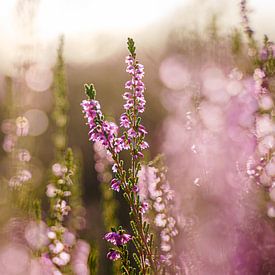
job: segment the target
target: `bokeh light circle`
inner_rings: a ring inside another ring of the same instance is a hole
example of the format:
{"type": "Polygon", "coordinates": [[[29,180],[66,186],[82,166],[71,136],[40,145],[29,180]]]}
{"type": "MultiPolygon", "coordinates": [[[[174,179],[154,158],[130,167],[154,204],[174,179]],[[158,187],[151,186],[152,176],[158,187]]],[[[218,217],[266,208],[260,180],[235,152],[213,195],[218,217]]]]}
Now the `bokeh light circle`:
{"type": "Polygon", "coordinates": [[[37,109],[32,109],[28,111],[23,115],[28,119],[30,126],[29,131],[29,135],[32,136],[38,136],[42,134],[47,130],[49,122],[48,118],[45,112],[42,111],[37,109]]]}
{"type": "Polygon", "coordinates": [[[28,70],[26,71],[25,78],[28,87],[35,91],[40,92],[47,91],[45,90],[49,89],[52,83],[53,79],[53,74],[50,67],[40,64],[37,64],[30,66],[28,70]]]}

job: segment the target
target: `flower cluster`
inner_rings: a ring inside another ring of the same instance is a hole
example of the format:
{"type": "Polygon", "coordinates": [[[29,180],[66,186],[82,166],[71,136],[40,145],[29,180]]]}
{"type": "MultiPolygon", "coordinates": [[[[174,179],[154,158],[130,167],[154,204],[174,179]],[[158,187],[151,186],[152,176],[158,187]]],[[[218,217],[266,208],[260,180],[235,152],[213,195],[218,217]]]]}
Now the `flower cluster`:
{"type": "MultiPolygon", "coordinates": [[[[117,138],[117,132],[118,128],[116,124],[112,122],[105,121],[101,111],[101,107],[98,101],[93,99],[91,100],[84,100],[81,104],[84,113],[86,118],[87,118],[90,129],[89,136],[90,134],[90,140],[94,142],[98,141],[102,143],[106,148],[109,146],[118,152],[119,152],[120,144],[117,138]]],[[[92,91],[94,89],[92,85],[91,87],[92,91]]]]}
{"type": "Polygon", "coordinates": [[[121,115],[120,120],[120,126],[128,130],[124,134],[122,138],[126,144],[124,145],[127,149],[131,149],[130,143],[135,141],[136,147],[132,153],[135,158],[139,157],[143,157],[142,150],[148,148],[148,143],[144,141],[144,137],[147,133],[147,132],[144,126],[140,124],[140,120],[137,119],[138,114],[144,112],[145,108],[144,90],[145,88],[144,84],[142,81],[144,74],[144,66],[137,61],[134,56],[130,55],[126,57],[125,61],[127,65],[126,72],[130,73],[131,79],[125,83],[125,88],[133,92],[124,92],[123,98],[127,101],[124,105],[125,112],[121,115]]]}
{"type": "Polygon", "coordinates": [[[248,17],[247,14],[248,11],[246,3],[248,1],[244,0],[241,0],[240,3],[240,7],[242,22],[243,27],[245,32],[248,36],[249,38],[252,37],[253,33],[253,31],[250,26],[249,23],[248,17]]]}
{"type": "Polygon", "coordinates": [[[53,183],[48,184],[46,192],[51,201],[52,224],[47,235],[50,241],[49,248],[49,252],[52,262],[58,267],[66,266],[70,261],[71,257],[70,252],[75,242],[75,236],[65,227],[64,222],[65,217],[69,214],[71,208],[69,204],[69,198],[71,195],[70,187],[71,189],[72,182],[71,178],[74,172],[74,166],[72,158],[72,153],[70,149],[67,152],[65,163],[64,165],[60,163],[55,163],[52,167],[53,179],[53,183]]]}
{"type": "MultiPolygon", "coordinates": [[[[101,111],[101,107],[99,103],[95,98],[96,93],[93,85],[85,85],[87,95],[89,96],[90,100],[83,100],[81,104],[90,129],[89,136],[93,142],[100,141],[111,154],[120,152],[123,150],[130,150],[134,158],[143,157],[142,150],[146,149],[149,145],[144,139],[147,132],[144,126],[140,124],[141,120],[138,116],[140,112],[143,113],[145,109],[145,104],[144,93],[145,87],[142,81],[144,74],[144,67],[136,59],[134,54],[131,55],[127,56],[125,61],[127,65],[126,72],[130,73],[131,79],[125,83],[125,89],[131,90],[124,93],[123,98],[127,101],[124,105],[125,112],[120,116],[120,126],[126,129],[122,136],[118,138],[118,126],[113,122],[106,121],[101,111]]],[[[118,184],[114,184],[116,191],[119,191],[118,184]]]]}
{"type": "MultiPolygon", "coordinates": [[[[142,272],[156,271],[155,256],[152,250],[152,236],[149,232],[149,224],[143,220],[142,215],[148,208],[148,204],[140,202],[139,198],[137,185],[138,179],[137,175],[140,168],[139,159],[143,157],[142,151],[148,147],[148,143],[144,140],[147,133],[146,129],[141,123],[141,118],[139,114],[144,112],[145,106],[144,92],[145,88],[142,79],[144,75],[144,67],[137,61],[136,57],[134,41],[128,38],[128,48],[130,55],[126,57],[126,62],[127,66],[126,71],[132,78],[126,82],[125,87],[128,91],[124,93],[123,97],[126,101],[124,108],[125,112],[120,116],[120,128],[115,124],[104,119],[99,102],[95,98],[97,94],[93,85],[85,85],[86,93],[89,100],[83,100],[81,104],[90,129],[89,135],[91,141],[101,143],[113,160],[112,170],[115,175],[111,181],[111,189],[118,192],[122,190],[125,198],[130,208],[130,213],[131,225],[134,233],[132,238],[126,238],[127,240],[123,246],[123,251],[118,252],[113,249],[108,253],[108,258],[114,260],[120,258],[122,263],[121,270],[126,273],[133,272],[134,268],[130,266],[127,249],[125,246],[130,239],[132,239],[137,250],[138,256],[135,254],[134,259],[142,272]],[[122,150],[126,150],[130,152],[131,160],[131,168],[126,170],[119,154],[122,150]],[[119,129],[124,133],[119,137],[119,129]]],[[[111,233],[104,236],[115,245],[121,246],[119,240],[124,244],[124,237],[128,235],[116,233],[111,233]]]]}
{"type": "Polygon", "coordinates": [[[132,238],[132,236],[126,233],[125,232],[120,226],[117,231],[114,227],[111,232],[105,234],[104,239],[109,242],[115,246],[115,249],[111,248],[107,254],[107,258],[112,261],[115,261],[122,258],[125,267],[129,264],[128,257],[128,251],[126,245],[132,238]]]}
{"type": "MultiPolygon", "coordinates": [[[[275,159],[274,155],[275,141],[274,104],[268,81],[268,78],[275,73],[275,50],[274,43],[269,42],[266,37],[264,47],[260,50],[258,63],[261,65],[255,69],[253,75],[255,86],[254,90],[258,103],[258,112],[256,115],[256,126],[255,132],[258,143],[257,146],[258,161],[249,161],[247,167],[247,174],[258,183],[268,189],[271,200],[275,203],[275,188],[274,184],[275,174],[275,159]]],[[[275,205],[271,202],[268,207],[267,213],[269,217],[275,217],[275,205]]]]}
{"type": "Polygon", "coordinates": [[[51,227],[51,231],[48,232],[48,235],[49,239],[53,242],[49,245],[49,249],[52,256],[51,259],[54,264],[58,266],[63,266],[67,265],[70,261],[71,256],[70,255],[69,251],[69,247],[67,246],[57,238],[57,232],[60,232],[60,228],[51,227]]]}
{"type": "Polygon", "coordinates": [[[139,180],[138,184],[140,189],[140,194],[142,202],[146,198],[152,207],[146,216],[148,219],[151,218],[154,220],[155,229],[158,234],[159,239],[160,243],[161,255],[161,259],[162,263],[168,267],[175,263],[175,256],[173,253],[174,243],[174,239],[178,234],[178,232],[174,210],[174,192],[171,188],[169,183],[166,177],[166,169],[161,158],[162,157],[158,157],[148,165],[142,165],[141,169],[139,172],[139,180]]]}
{"type": "MultiPolygon", "coordinates": [[[[105,233],[104,239],[109,242],[118,247],[121,247],[126,244],[131,240],[131,235],[124,233],[120,230],[117,234],[117,232],[110,232],[106,234],[105,233]]],[[[107,255],[107,258],[113,261],[119,259],[120,257],[120,252],[116,250],[112,249],[111,248],[107,255]]]]}
{"type": "Polygon", "coordinates": [[[122,246],[127,243],[131,240],[131,235],[124,233],[120,230],[117,234],[117,232],[110,232],[105,234],[104,239],[116,246],[122,246]]]}

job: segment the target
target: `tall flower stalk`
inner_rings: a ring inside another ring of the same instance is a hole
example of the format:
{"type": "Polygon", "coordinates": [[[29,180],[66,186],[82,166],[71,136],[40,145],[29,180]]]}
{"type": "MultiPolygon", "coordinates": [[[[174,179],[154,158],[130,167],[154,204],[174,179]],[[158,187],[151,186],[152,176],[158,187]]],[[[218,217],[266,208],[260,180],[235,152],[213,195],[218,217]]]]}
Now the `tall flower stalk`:
{"type": "Polygon", "coordinates": [[[249,47],[248,51],[248,55],[252,57],[256,56],[258,50],[257,47],[257,43],[254,37],[254,32],[250,25],[249,18],[248,16],[249,10],[247,6],[247,0],[241,0],[240,3],[240,13],[242,21],[242,26],[245,34],[246,34],[248,41],[248,47],[249,47]]]}
{"type": "Polygon", "coordinates": [[[67,114],[69,105],[68,103],[67,88],[66,84],[65,67],[63,55],[64,41],[64,37],[60,37],[59,46],[57,52],[57,61],[54,70],[54,81],[53,92],[55,105],[52,114],[52,118],[55,125],[55,131],[53,135],[53,142],[55,147],[56,159],[60,158],[64,153],[66,149],[67,143],[67,132],[68,118],[67,114]]]}
{"type": "MultiPolygon", "coordinates": [[[[82,208],[79,188],[78,184],[79,174],[76,163],[79,164],[79,162],[75,162],[72,150],[67,147],[68,104],[67,89],[66,85],[65,68],[63,54],[64,40],[61,36],[57,53],[57,60],[54,71],[54,82],[53,93],[55,101],[55,105],[52,114],[55,127],[53,138],[55,158],[55,162],[52,166],[52,177],[47,187],[46,194],[50,201],[50,213],[48,237],[50,241],[48,248],[49,256],[51,260],[58,272],[66,273],[74,271],[77,275],[79,273],[74,266],[79,259],[72,259],[72,255],[78,255],[77,251],[84,245],[89,254],[89,245],[83,241],[76,240],[75,231],[83,228],[84,218],[81,213],[82,208]],[[80,248],[78,248],[80,243],[80,248]]],[[[84,264],[88,264],[84,256],[84,264]]],[[[88,273],[88,269],[84,272],[88,273]]],[[[83,259],[80,259],[82,264],[83,259]]]]}
{"type": "Polygon", "coordinates": [[[264,44],[257,58],[257,64],[253,74],[254,82],[254,90],[258,103],[258,111],[256,115],[255,133],[258,145],[257,148],[257,158],[256,163],[248,163],[247,172],[250,177],[255,179],[255,181],[266,188],[273,203],[269,204],[267,211],[268,217],[275,217],[275,188],[274,184],[275,172],[275,159],[274,155],[275,151],[275,110],[274,97],[272,93],[272,86],[270,83],[269,78],[275,75],[275,44],[269,41],[267,37],[265,37],[264,44]]]}
{"type": "Polygon", "coordinates": [[[65,218],[71,210],[69,203],[69,198],[71,195],[72,177],[74,173],[75,167],[74,167],[72,151],[69,149],[67,152],[64,163],[53,164],[52,168],[53,176],[52,181],[47,187],[47,195],[51,200],[51,215],[52,213],[50,231],[48,232],[48,236],[51,241],[49,248],[50,256],[54,264],[59,267],[67,266],[70,261],[70,252],[71,248],[74,243],[74,235],[73,238],[73,242],[65,243],[64,240],[66,234],[71,234],[65,226],[64,222],[65,218]]]}
{"type": "Polygon", "coordinates": [[[129,258],[129,253],[126,245],[130,240],[134,243],[136,250],[133,257],[141,274],[157,273],[157,263],[158,259],[153,243],[153,235],[149,229],[149,223],[145,221],[143,215],[147,208],[146,204],[141,202],[138,191],[138,173],[141,167],[140,161],[143,156],[142,151],[149,146],[145,139],[147,132],[145,128],[141,123],[141,119],[140,114],[144,112],[146,102],[144,98],[144,93],[145,87],[142,81],[144,74],[144,69],[143,65],[139,63],[136,57],[135,45],[133,39],[128,38],[128,47],[129,53],[125,61],[127,65],[126,72],[130,74],[131,79],[125,83],[126,91],[123,96],[126,102],[124,105],[125,112],[120,116],[120,128],[115,123],[107,121],[101,111],[101,107],[99,103],[96,99],[96,91],[93,84],[85,85],[85,89],[89,100],[84,100],[81,104],[90,129],[89,135],[92,142],[101,142],[111,156],[114,162],[112,169],[114,173],[114,177],[111,181],[111,188],[115,191],[122,192],[124,197],[130,208],[129,217],[133,235],[126,234],[121,227],[112,229],[112,232],[107,233],[104,238],[115,246],[107,255],[109,259],[114,260],[121,259],[122,265],[121,271],[125,274],[135,274],[135,269],[131,266],[129,258]],[[131,164],[129,168],[126,168],[124,162],[121,158],[120,154],[122,150],[128,150],[131,157],[131,164]],[[124,131],[120,137],[118,130],[124,131]]]}
{"type": "Polygon", "coordinates": [[[149,211],[146,212],[145,217],[148,220],[153,220],[152,230],[154,230],[157,241],[160,247],[160,257],[162,264],[162,272],[170,274],[180,274],[180,268],[177,262],[177,259],[175,251],[175,237],[179,234],[175,210],[175,193],[171,188],[167,176],[167,168],[164,164],[164,160],[162,155],[159,155],[147,165],[143,164],[139,173],[139,180],[140,198],[142,202],[145,201],[150,205],[149,211]]]}
{"type": "Polygon", "coordinates": [[[255,134],[257,141],[257,147],[255,159],[247,163],[247,173],[250,178],[254,179],[256,183],[264,187],[268,192],[272,203],[269,203],[267,209],[267,215],[273,219],[275,216],[275,187],[274,183],[275,173],[275,159],[274,155],[275,151],[275,108],[273,90],[270,80],[275,74],[275,44],[269,40],[267,36],[264,37],[263,46],[258,49],[256,42],[253,36],[253,32],[249,26],[249,21],[246,13],[247,13],[246,1],[242,0],[241,3],[241,11],[244,23],[244,32],[248,35],[249,43],[249,47],[254,46],[254,53],[251,57],[254,64],[253,78],[254,82],[254,94],[258,104],[258,109],[255,115],[255,134]]]}

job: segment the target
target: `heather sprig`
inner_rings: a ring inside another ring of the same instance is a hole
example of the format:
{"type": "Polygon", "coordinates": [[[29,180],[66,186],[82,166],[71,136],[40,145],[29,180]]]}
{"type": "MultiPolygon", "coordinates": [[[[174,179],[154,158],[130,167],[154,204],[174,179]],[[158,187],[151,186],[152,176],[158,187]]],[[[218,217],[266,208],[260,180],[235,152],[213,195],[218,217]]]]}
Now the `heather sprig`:
{"type": "Polygon", "coordinates": [[[51,215],[52,213],[50,230],[48,233],[48,237],[51,242],[49,246],[49,252],[52,262],[58,267],[67,266],[71,258],[70,254],[73,244],[73,243],[68,244],[64,243],[64,236],[67,234],[73,234],[68,231],[65,225],[65,219],[68,215],[71,210],[69,203],[69,198],[71,195],[72,178],[74,174],[75,170],[73,159],[72,151],[68,149],[63,163],[57,163],[52,166],[52,170],[53,176],[52,180],[50,184],[48,184],[46,194],[50,198],[51,204],[51,215]]]}
{"type": "MultiPolygon", "coordinates": [[[[141,123],[141,119],[140,114],[144,112],[146,102],[144,98],[144,93],[145,87],[142,81],[144,74],[144,66],[140,64],[136,58],[135,45],[133,40],[129,37],[128,42],[129,54],[125,61],[127,66],[126,71],[130,76],[130,80],[126,82],[125,87],[128,90],[122,95],[125,100],[124,108],[125,112],[120,116],[120,126],[118,127],[115,123],[107,121],[102,113],[100,104],[96,99],[96,91],[93,84],[85,84],[85,90],[89,100],[83,100],[81,104],[90,129],[89,135],[91,141],[101,143],[112,157],[114,163],[112,169],[114,173],[114,177],[111,181],[111,188],[118,192],[122,191],[124,197],[130,208],[130,217],[133,234],[131,238],[135,246],[137,252],[133,257],[141,273],[146,274],[149,272],[157,273],[157,270],[155,250],[153,246],[153,234],[150,233],[149,224],[144,220],[143,215],[145,209],[140,200],[138,192],[138,173],[141,167],[140,160],[143,156],[142,151],[149,146],[145,139],[147,132],[145,128],[141,123]],[[119,155],[122,150],[129,151],[131,158],[131,165],[129,169],[126,169],[123,161],[119,155]],[[124,133],[119,137],[119,130],[124,133]]],[[[134,272],[132,268],[128,269],[128,253],[124,251],[117,251],[113,249],[109,253],[109,258],[116,259],[121,258],[123,273],[128,274],[134,272]]]]}
{"type": "Polygon", "coordinates": [[[248,41],[248,48],[249,46],[248,52],[249,56],[254,57],[256,56],[258,51],[257,44],[257,43],[254,37],[254,32],[251,27],[250,24],[248,15],[249,11],[248,7],[247,6],[247,1],[245,0],[241,0],[240,3],[240,13],[242,21],[242,26],[245,34],[246,34],[248,41]]]}
{"type": "Polygon", "coordinates": [[[61,36],[57,53],[57,60],[54,71],[54,80],[53,93],[55,104],[52,113],[52,117],[54,121],[54,131],[53,138],[55,158],[55,162],[52,166],[51,172],[52,176],[50,182],[47,186],[46,193],[50,201],[50,212],[48,237],[50,241],[48,248],[48,253],[52,263],[59,272],[72,272],[79,261],[83,264],[83,260],[79,259],[78,251],[83,245],[85,252],[84,263],[86,264],[90,249],[89,245],[85,242],[80,240],[76,240],[75,231],[83,228],[85,221],[82,212],[83,207],[81,201],[78,183],[80,175],[79,160],[75,160],[72,149],[67,148],[67,143],[68,105],[68,101],[65,72],[65,64],[63,54],[64,40],[61,36]]]}
{"type": "Polygon", "coordinates": [[[255,134],[257,141],[256,157],[253,161],[249,160],[247,164],[247,173],[249,177],[255,180],[255,182],[267,189],[270,198],[273,202],[268,204],[267,211],[268,217],[275,217],[275,188],[274,184],[275,172],[275,160],[274,156],[275,150],[275,140],[274,136],[275,132],[274,113],[275,115],[274,92],[271,84],[270,83],[270,78],[274,76],[275,72],[275,44],[269,40],[267,36],[264,36],[263,47],[253,56],[254,70],[253,76],[254,82],[254,93],[258,103],[258,111],[256,112],[255,127],[255,134]]]}
{"type": "Polygon", "coordinates": [[[139,173],[139,180],[140,198],[143,203],[146,202],[150,206],[148,211],[146,212],[145,217],[146,219],[154,221],[152,228],[155,233],[157,241],[160,247],[160,267],[162,268],[162,272],[169,272],[169,274],[180,274],[180,269],[177,262],[175,251],[175,237],[179,234],[177,224],[175,204],[175,192],[171,189],[170,184],[167,178],[167,168],[164,163],[163,155],[159,155],[154,160],[147,164],[143,164],[139,173]]]}

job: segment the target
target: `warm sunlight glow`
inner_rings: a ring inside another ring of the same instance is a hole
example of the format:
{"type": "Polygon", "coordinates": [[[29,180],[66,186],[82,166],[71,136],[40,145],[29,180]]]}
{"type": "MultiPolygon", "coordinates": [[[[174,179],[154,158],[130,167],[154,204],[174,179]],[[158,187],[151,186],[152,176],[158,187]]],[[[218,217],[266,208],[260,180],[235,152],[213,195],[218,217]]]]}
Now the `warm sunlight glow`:
{"type": "Polygon", "coordinates": [[[57,1],[49,0],[40,2],[38,21],[38,34],[44,38],[50,38],[62,33],[68,34],[81,33],[95,33],[101,31],[107,32],[137,30],[138,29],[144,27],[175,10],[186,1],[176,0],[167,1],[163,0],[140,0],[137,2],[132,2],[125,0],[120,0],[114,1],[110,0],[92,1],[87,0],[73,1],[63,0],[57,1]],[[133,10],[135,15],[133,17],[133,10]]]}

